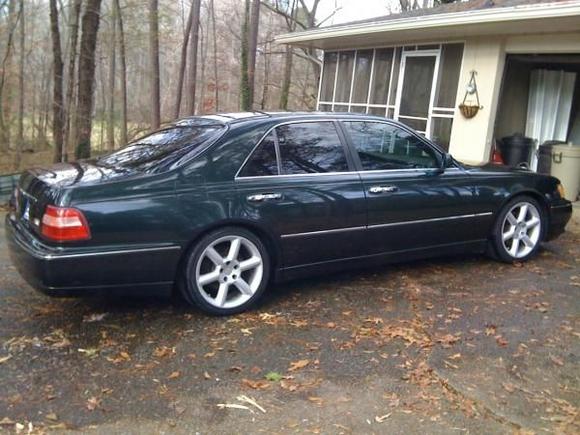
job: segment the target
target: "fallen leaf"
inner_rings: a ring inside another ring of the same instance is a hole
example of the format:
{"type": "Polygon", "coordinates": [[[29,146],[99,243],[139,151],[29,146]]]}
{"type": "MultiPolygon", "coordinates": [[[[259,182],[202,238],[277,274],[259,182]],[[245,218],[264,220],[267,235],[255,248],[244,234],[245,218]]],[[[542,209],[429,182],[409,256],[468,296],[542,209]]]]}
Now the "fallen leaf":
{"type": "Polygon", "coordinates": [[[332,322],[328,322],[326,325],[326,327],[332,329],[336,328],[336,323],[332,322]]]}
{"type": "Polygon", "coordinates": [[[290,368],[287,370],[291,372],[304,368],[311,362],[307,359],[303,360],[299,360],[291,363],[290,368]]]}
{"type": "Polygon", "coordinates": [[[456,353],[456,354],[449,356],[448,359],[452,360],[456,360],[461,358],[461,354],[460,353],[456,353]]]}
{"type": "Polygon", "coordinates": [[[494,325],[488,325],[487,327],[486,325],[485,334],[487,336],[491,336],[496,334],[497,327],[494,325]]]}
{"type": "Polygon", "coordinates": [[[158,358],[162,358],[175,354],[175,348],[165,347],[167,346],[162,346],[157,348],[156,348],[153,353],[153,357],[154,356],[158,358]]]}
{"type": "Polygon", "coordinates": [[[242,379],[242,384],[252,389],[261,390],[266,389],[270,387],[270,383],[264,380],[253,380],[245,379],[246,378],[242,379]]]}
{"type": "Polygon", "coordinates": [[[323,403],[323,399],[320,397],[310,396],[312,397],[308,397],[308,400],[318,405],[322,405],[323,403]]]}
{"type": "Polygon", "coordinates": [[[101,400],[95,397],[92,397],[87,400],[86,406],[89,411],[93,411],[97,408],[99,407],[101,400]]]}
{"type": "Polygon", "coordinates": [[[171,373],[168,377],[168,379],[175,379],[179,377],[180,376],[180,372],[179,371],[175,371],[171,373]]]}
{"type": "Polygon", "coordinates": [[[243,367],[239,366],[233,366],[228,369],[231,372],[238,373],[236,372],[241,372],[243,369],[243,367]]]}
{"type": "Polygon", "coordinates": [[[516,389],[514,385],[510,383],[502,383],[503,388],[510,393],[513,393],[515,390],[516,389]]]}
{"type": "Polygon", "coordinates": [[[4,357],[0,357],[0,364],[4,363],[12,358],[12,355],[8,355],[4,357]]]}
{"type": "Polygon", "coordinates": [[[54,413],[50,413],[45,416],[45,418],[48,420],[53,421],[57,421],[58,419],[57,415],[54,413]]]}
{"type": "Polygon", "coordinates": [[[211,376],[210,375],[206,370],[203,375],[206,380],[207,380],[211,379],[211,376]]]}
{"type": "Polygon", "coordinates": [[[550,358],[553,363],[559,366],[563,366],[564,365],[564,361],[562,359],[552,355],[550,355],[550,358]]]}
{"type": "Polygon", "coordinates": [[[499,335],[495,337],[496,339],[497,344],[501,346],[506,346],[510,343],[507,340],[500,335],[499,335]]]}
{"type": "Polygon", "coordinates": [[[83,353],[86,357],[91,358],[95,358],[99,353],[99,349],[97,348],[90,348],[86,349],[80,348],[79,347],[78,352],[83,353]]]}

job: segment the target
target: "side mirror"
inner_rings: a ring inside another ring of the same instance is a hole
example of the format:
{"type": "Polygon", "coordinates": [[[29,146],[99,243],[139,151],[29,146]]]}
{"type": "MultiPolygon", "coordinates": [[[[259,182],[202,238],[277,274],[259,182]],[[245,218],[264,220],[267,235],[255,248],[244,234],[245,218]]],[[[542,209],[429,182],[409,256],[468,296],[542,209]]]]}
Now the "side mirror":
{"type": "Polygon", "coordinates": [[[450,153],[444,153],[441,158],[440,161],[440,166],[438,169],[438,173],[444,173],[446,169],[450,164],[453,160],[453,158],[450,153]]]}

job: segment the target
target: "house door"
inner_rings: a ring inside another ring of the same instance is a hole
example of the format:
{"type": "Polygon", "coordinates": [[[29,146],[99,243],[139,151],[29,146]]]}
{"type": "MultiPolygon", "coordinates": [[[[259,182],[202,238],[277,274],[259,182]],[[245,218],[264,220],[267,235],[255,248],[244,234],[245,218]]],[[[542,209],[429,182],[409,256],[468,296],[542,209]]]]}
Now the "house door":
{"type": "Polygon", "coordinates": [[[407,125],[430,139],[431,125],[431,115],[433,107],[439,66],[440,50],[423,50],[412,52],[403,52],[401,61],[395,112],[395,119],[407,125]]]}

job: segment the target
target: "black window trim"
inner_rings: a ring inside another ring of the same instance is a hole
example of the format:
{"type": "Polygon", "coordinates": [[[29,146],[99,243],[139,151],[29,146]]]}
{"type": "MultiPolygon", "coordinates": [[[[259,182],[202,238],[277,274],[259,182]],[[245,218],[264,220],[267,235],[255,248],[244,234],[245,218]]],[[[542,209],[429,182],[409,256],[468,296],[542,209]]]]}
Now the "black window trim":
{"type": "Polygon", "coordinates": [[[255,179],[278,177],[292,177],[340,175],[349,174],[356,174],[360,171],[356,171],[356,162],[353,157],[352,150],[347,138],[344,134],[343,127],[340,123],[340,119],[334,118],[316,118],[314,119],[305,119],[295,120],[278,123],[269,128],[262,137],[252,149],[239,168],[234,177],[234,180],[255,179]],[[329,122],[333,123],[335,129],[344,151],[348,167],[348,171],[334,172],[303,173],[299,174],[282,174],[281,160],[278,137],[276,129],[281,126],[294,124],[315,123],[321,123],[323,122],[329,122]],[[274,131],[274,140],[278,171],[278,175],[268,175],[246,176],[240,175],[245,167],[259,147],[272,131],[274,131]]]}

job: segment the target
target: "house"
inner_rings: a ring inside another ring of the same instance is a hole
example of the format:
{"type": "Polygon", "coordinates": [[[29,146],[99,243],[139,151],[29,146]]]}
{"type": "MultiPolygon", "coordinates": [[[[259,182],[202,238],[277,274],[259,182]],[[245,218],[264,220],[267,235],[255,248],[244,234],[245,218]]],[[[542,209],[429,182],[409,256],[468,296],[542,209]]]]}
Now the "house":
{"type": "Polygon", "coordinates": [[[319,88],[318,110],[364,112],[396,119],[410,126],[441,145],[459,159],[471,163],[481,163],[489,160],[492,147],[496,140],[517,133],[532,137],[538,145],[548,140],[568,141],[580,145],[580,9],[580,1],[516,0],[471,0],[334,26],[281,35],[278,42],[300,47],[313,47],[324,51],[324,59],[319,88]]]}

